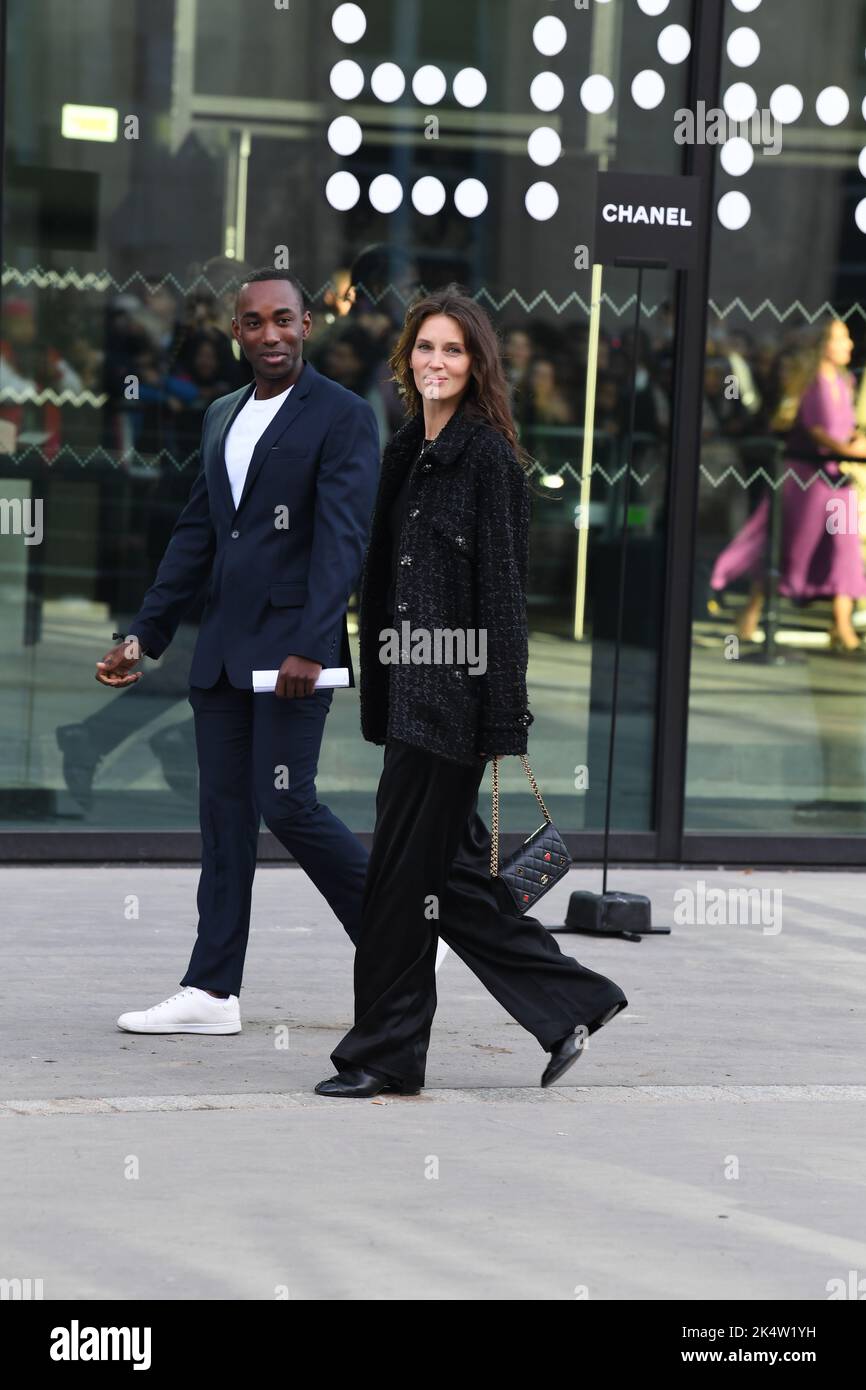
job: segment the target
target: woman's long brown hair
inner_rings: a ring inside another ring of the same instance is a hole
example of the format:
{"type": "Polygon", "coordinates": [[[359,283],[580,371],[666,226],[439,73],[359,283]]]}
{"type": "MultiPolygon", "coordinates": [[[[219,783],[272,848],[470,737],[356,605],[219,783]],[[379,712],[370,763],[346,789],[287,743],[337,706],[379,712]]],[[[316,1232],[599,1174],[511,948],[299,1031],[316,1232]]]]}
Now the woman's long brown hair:
{"type": "Polygon", "coordinates": [[[782,386],[781,396],[770,422],[770,429],[776,432],[787,432],[793,426],[805,391],[817,378],[829,337],[836,323],[844,321],[835,316],[820,321],[811,328],[805,342],[786,364],[782,386]]]}
{"type": "Polygon", "coordinates": [[[510,405],[508,388],[502,364],[500,345],[487,313],[458,285],[452,284],[426,295],[409,304],[403,329],[389,361],[409,415],[414,417],[423,406],[423,398],[415,383],[411,363],[411,356],[422,324],[434,315],[446,315],[456,320],[462,328],[466,349],[471,359],[471,375],[462,402],[507,440],[521,464],[527,468],[528,456],[519,443],[510,405]]]}

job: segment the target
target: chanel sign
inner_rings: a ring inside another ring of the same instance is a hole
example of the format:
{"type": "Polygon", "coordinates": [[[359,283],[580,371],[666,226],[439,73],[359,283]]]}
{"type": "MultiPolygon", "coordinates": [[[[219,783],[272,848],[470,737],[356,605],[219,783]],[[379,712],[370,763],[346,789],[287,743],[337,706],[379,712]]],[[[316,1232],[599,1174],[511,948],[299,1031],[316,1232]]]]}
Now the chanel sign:
{"type": "Polygon", "coordinates": [[[594,262],[613,265],[617,260],[662,262],[676,269],[689,269],[695,265],[701,232],[699,194],[700,179],[696,176],[662,176],[604,172],[597,175],[594,262]]]}

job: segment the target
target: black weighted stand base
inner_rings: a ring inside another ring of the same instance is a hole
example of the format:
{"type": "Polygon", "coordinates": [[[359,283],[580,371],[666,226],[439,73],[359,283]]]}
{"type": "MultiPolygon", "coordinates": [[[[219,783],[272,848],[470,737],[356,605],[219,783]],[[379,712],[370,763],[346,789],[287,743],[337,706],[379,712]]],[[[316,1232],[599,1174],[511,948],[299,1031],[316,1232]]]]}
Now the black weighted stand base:
{"type": "Polygon", "coordinates": [[[653,927],[651,923],[651,902],[645,895],[614,891],[598,894],[586,891],[574,891],[570,896],[565,925],[560,928],[549,928],[552,932],[580,934],[608,937],[618,937],[637,942],[645,935],[670,934],[670,928],[653,927]]]}

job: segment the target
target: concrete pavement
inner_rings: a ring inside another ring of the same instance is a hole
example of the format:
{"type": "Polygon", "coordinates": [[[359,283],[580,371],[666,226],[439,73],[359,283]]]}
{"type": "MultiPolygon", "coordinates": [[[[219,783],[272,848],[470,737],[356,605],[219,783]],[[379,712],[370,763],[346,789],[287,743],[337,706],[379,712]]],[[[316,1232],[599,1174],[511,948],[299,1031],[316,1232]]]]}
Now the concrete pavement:
{"type": "MultiPolygon", "coordinates": [[[[103,869],[6,867],[0,873],[4,921],[3,1083],[0,1089],[0,1277],[43,1278],[45,1298],[295,1299],[827,1299],[827,1281],[866,1271],[866,1200],[862,1156],[866,1133],[864,877],[856,874],[616,871],[611,886],[651,893],[657,923],[679,920],[671,937],[630,943],[561,936],[562,948],[621,983],[631,1007],[597,1035],[559,1088],[537,1087],[546,1054],[500,1008],[452,953],[442,967],[426,1091],[418,1098],[331,1102],[311,1093],[351,1017],[351,947],[329,910],[297,868],[268,866],[257,875],[240,1036],[130,1036],[115,1029],[116,1014],[155,1002],[178,988],[194,933],[195,870],[132,866],[103,869]],[[778,892],[779,922],[730,921],[743,886],[778,892]]],[[[598,886],[598,874],[581,868],[545,897],[537,914],[547,923],[561,922],[570,889],[598,886]]]]}

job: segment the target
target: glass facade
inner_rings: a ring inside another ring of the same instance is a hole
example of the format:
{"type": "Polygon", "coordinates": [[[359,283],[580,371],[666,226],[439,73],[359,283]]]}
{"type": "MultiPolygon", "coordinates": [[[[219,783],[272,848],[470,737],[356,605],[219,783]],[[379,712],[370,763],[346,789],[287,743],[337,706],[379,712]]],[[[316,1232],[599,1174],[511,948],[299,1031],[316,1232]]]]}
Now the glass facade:
{"type": "MultiPolygon", "coordinates": [[[[863,7],[827,0],[823,19],[806,3],[712,1],[734,43],[721,84],[751,83],[760,108],[785,83],[804,95],[803,115],[785,124],[783,146],[740,175],[718,168],[716,193],[747,192],[752,216],[736,231],[715,220],[703,254],[712,258],[700,461],[674,444],[689,403],[676,391],[683,351],[682,274],[647,272],[636,348],[633,269],[592,270],[594,186],[599,169],[677,175],[690,155],[677,134],[678,115],[692,98],[697,10],[686,0],[567,4],[562,0],[375,0],[355,6],[312,0],[251,4],[227,0],[6,0],[2,317],[0,349],[0,831],[103,831],[109,858],[112,833],[196,829],[196,770],[186,683],[198,611],[137,687],[115,694],[94,682],[94,665],[140,604],[196,473],[200,420],[210,401],[250,379],[229,335],[234,294],[246,271],[264,264],[288,265],[306,285],[314,321],[309,360],[374,405],[384,443],[401,419],[386,356],[414,291],[458,281],[487,308],[499,332],[522,440],[534,460],[530,593],[531,762],[558,828],[590,839],[603,825],[624,475],[630,461],[629,543],[613,815],[614,831],[644,837],[651,858],[665,761],[659,759],[660,665],[670,607],[668,513],[679,470],[700,467],[690,685],[672,693],[688,731],[685,832],[856,833],[863,827],[862,672],[826,647],[826,599],[802,608],[768,588],[771,640],[728,657],[739,614],[762,576],[733,577],[718,594],[710,583],[720,552],[782,478],[774,410],[784,364],[826,300],[855,332],[855,368],[862,361],[861,238],[853,213],[862,191],[863,7]],[[830,125],[814,113],[819,92],[835,83],[849,95],[849,113],[830,125]],[[626,459],[631,350],[637,361],[634,448],[626,459]],[[761,36],[756,56],[734,32],[744,28],[761,36]]],[[[382,751],[361,741],[356,691],[335,695],[320,762],[319,793],[355,831],[370,831],[382,751]]],[[[536,806],[516,762],[503,773],[503,828],[534,830],[536,806]]]]}
{"type": "Polygon", "coordinates": [[[727,5],[721,94],[749,117],[752,95],[733,88],[747,79],[763,128],[750,156],[740,148],[721,154],[716,197],[735,226],[713,225],[701,450],[686,815],[686,829],[803,835],[861,834],[866,828],[866,733],[863,666],[844,651],[835,631],[834,594],[853,600],[852,627],[864,631],[866,612],[862,543],[857,540],[864,472],[859,464],[840,470],[802,423],[844,436],[866,423],[863,401],[864,325],[864,178],[866,167],[863,98],[866,91],[866,6],[831,0],[819,13],[809,5],[763,3],[752,18],[761,49],[747,70],[733,62],[744,15],[727,5]],[[821,356],[821,344],[835,317],[847,326],[850,335],[848,374],[821,356]],[[734,197],[749,204],[744,226],[734,197]]]}

